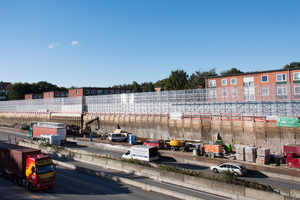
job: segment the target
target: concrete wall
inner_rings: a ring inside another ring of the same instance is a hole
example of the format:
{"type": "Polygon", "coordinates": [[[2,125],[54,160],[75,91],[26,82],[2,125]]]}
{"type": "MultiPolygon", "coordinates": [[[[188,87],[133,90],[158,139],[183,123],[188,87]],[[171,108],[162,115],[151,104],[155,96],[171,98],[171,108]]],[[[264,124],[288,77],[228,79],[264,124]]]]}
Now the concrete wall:
{"type": "MultiPolygon", "coordinates": [[[[300,144],[300,128],[289,128],[277,127],[276,122],[270,122],[262,121],[258,122],[254,120],[243,118],[239,121],[230,120],[210,119],[203,120],[199,119],[188,119],[176,120],[170,119],[161,115],[156,116],[144,115],[131,115],[105,114],[86,114],[81,117],[61,116],[62,117],[53,116],[49,113],[0,113],[0,125],[9,125],[15,123],[21,124],[26,123],[28,124],[32,121],[50,121],[76,125],[81,126],[85,126],[85,123],[98,116],[100,120],[101,132],[106,133],[112,132],[116,129],[118,124],[122,130],[132,133],[139,137],[150,138],[165,139],[165,140],[173,138],[192,140],[202,140],[205,142],[213,139],[213,135],[218,132],[226,143],[235,144],[255,145],[257,147],[270,148],[272,152],[281,153],[283,145],[288,143],[293,144],[300,144]]],[[[90,124],[93,131],[97,126],[97,122],[90,124]]]]}

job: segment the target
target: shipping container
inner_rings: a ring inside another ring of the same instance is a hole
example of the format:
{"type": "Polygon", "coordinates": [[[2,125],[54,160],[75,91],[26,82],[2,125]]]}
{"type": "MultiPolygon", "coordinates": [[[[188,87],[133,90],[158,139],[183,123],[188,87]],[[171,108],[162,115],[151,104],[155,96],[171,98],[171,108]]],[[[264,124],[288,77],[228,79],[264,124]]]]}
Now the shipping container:
{"type": "Polygon", "coordinates": [[[1,170],[7,172],[5,173],[15,174],[21,177],[25,177],[26,165],[26,161],[27,155],[31,155],[40,154],[41,150],[25,147],[20,146],[6,143],[0,143],[0,168],[1,170]]]}
{"type": "Polygon", "coordinates": [[[296,153],[300,153],[300,145],[294,144],[286,144],[288,145],[283,145],[284,154],[285,153],[290,153],[288,152],[292,153],[290,152],[296,153]]]}

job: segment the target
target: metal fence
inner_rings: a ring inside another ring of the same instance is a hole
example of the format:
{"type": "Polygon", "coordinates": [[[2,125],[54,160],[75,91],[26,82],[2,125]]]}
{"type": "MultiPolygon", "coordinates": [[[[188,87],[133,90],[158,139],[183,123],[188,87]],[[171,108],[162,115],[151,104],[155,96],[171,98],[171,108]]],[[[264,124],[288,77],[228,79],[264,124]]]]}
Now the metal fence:
{"type": "Polygon", "coordinates": [[[139,93],[104,95],[64,98],[29,100],[7,101],[0,102],[0,112],[54,112],[75,113],[88,112],[93,113],[97,112],[106,113],[238,113],[242,115],[286,116],[300,116],[300,84],[280,84],[275,85],[270,85],[246,87],[230,87],[202,89],[139,93]]]}

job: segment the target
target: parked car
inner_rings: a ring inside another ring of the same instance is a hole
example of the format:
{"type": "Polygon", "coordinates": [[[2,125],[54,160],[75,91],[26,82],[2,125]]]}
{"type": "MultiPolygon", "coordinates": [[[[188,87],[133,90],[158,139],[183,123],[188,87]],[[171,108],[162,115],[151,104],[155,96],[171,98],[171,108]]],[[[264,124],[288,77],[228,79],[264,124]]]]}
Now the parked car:
{"type": "Polygon", "coordinates": [[[163,140],[157,139],[148,139],[147,141],[142,144],[145,146],[155,146],[161,149],[165,147],[165,144],[163,140]]]}
{"type": "Polygon", "coordinates": [[[245,176],[247,174],[247,170],[246,167],[241,164],[237,163],[223,163],[225,164],[221,164],[217,166],[211,166],[210,168],[213,172],[217,173],[225,171],[231,171],[236,176],[245,176]]]}

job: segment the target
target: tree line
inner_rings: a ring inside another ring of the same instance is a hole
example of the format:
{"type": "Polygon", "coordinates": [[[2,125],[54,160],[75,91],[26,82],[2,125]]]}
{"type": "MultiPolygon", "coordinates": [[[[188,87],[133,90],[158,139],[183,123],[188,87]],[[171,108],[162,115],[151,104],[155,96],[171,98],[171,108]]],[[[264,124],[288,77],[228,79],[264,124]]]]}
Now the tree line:
{"type": "MultiPolygon", "coordinates": [[[[230,70],[225,70],[220,72],[220,76],[216,71],[216,68],[208,70],[200,70],[196,71],[189,76],[184,70],[179,69],[172,71],[168,78],[163,79],[156,82],[144,82],[139,84],[134,80],[132,84],[114,85],[113,84],[112,88],[134,88],[134,93],[143,92],[151,92],[155,91],[155,87],[160,87],[162,91],[165,90],[177,90],[194,89],[205,88],[205,77],[221,76],[245,73],[249,72],[244,72],[235,68],[231,68],[230,70]]],[[[76,88],[74,85],[70,88],[63,87],[59,87],[53,84],[49,83],[45,81],[39,81],[41,82],[31,84],[27,83],[18,83],[10,84],[5,88],[8,92],[8,100],[15,100],[24,99],[24,95],[27,94],[41,93],[51,91],[65,91],[76,88]]],[[[286,65],[282,69],[296,68],[300,67],[300,62],[293,62],[286,65]]]]}

